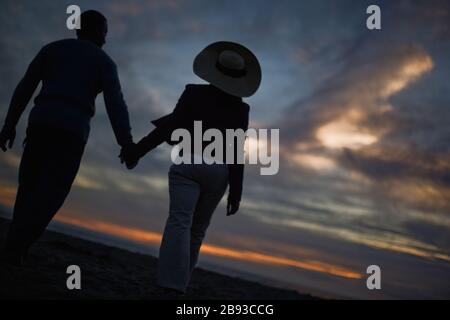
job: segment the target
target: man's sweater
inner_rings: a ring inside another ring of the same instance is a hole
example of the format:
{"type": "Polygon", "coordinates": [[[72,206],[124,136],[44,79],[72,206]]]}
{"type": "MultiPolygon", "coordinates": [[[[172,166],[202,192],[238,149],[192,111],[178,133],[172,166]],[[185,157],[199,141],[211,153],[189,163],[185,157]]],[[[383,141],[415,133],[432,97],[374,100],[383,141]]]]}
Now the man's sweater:
{"type": "MultiPolygon", "coordinates": [[[[45,125],[70,131],[87,142],[90,129],[90,119],[95,115],[95,100],[98,93],[103,92],[105,104],[117,141],[121,146],[132,142],[131,131],[128,112],[123,97],[115,63],[103,50],[89,41],[76,39],[66,39],[51,43],[43,47],[31,63],[24,77],[19,84],[14,95],[20,101],[22,97],[34,91],[38,83],[42,80],[42,88],[34,101],[35,105],[30,114],[29,121],[30,125],[34,124],[45,125]]],[[[15,125],[18,119],[15,114],[8,114],[5,125],[15,125]]]]}

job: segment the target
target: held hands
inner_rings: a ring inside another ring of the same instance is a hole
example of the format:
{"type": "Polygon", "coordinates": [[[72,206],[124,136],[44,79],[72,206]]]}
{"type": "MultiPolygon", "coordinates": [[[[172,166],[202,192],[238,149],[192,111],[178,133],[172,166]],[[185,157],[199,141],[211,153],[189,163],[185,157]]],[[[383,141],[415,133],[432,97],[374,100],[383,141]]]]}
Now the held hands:
{"type": "Polygon", "coordinates": [[[140,158],[138,150],[138,146],[134,143],[130,143],[122,147],[119,157],[122,164],[125,163],[128,169],[130,170],[134,168],[138,163],[140,158]]]}
{"type": "Polygon", "coordinates": [[[11,149],[13,145],[16,134],[15,128],[11,128],[3,127],[3,128],[0,132],[0,147],[5,153],[9,147],[10,150],[11,149]]]}

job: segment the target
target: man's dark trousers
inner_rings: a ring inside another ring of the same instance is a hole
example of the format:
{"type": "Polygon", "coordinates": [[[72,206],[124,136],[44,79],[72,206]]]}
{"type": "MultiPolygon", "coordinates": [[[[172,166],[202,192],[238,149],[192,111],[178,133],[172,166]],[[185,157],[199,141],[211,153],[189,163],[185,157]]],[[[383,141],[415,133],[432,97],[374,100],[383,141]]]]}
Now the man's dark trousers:
{"type": "Polygon", "coordinates": [[[79,168],[85,145],[84,140],[64,130],[40,125],[30,125],[27,130],[27,136],[19,170],[19,185],[16,197],[12,222],[6,240],[5,251],[7,255],[24,258],[30,247],[44,231],[54,216],[61,207],[70,190],[79,168]]]}

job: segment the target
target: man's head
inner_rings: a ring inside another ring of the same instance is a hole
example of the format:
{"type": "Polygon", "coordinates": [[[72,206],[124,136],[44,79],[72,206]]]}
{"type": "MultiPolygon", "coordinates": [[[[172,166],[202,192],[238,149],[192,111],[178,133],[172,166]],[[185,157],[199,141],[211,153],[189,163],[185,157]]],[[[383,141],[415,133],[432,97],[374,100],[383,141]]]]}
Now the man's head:
{"type": "Polygon", "coordinates": [[[99,12],[94,10],[90,10],[83,12],[80,16],[80,28],[76,31],[78,39],[88,40],[100,47],[104,45],[106,41],[107,27],[107,21],[105,17],[99,12]]]}

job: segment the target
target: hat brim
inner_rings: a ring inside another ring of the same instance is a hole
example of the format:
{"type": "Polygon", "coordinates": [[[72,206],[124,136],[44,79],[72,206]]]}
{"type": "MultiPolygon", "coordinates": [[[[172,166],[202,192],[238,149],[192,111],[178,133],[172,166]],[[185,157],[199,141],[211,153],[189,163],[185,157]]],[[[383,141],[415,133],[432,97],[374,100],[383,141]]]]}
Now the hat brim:
{"type": "Polygon", "coordinates": [[[194,60],[193,69],[194,73],[201,78],[224,91],[232,95],[240,97],[248,97],[254,94],[257,90],[261,81],[261,70],[259,62],[253,53],[245,47],[236,43],[224,41],[221,41],[210,44],[199,53],[194,60]],[[242,56],[245,62],[246,70],[246,74],[241,77],[235,77],[229,76],[221,72],[216,66],[220,53],[226,50],[234,51],[242,56]]]}

